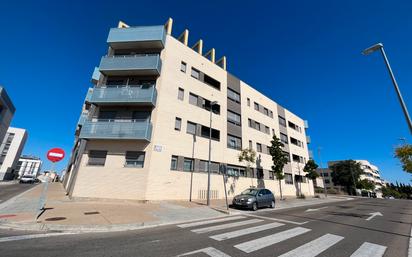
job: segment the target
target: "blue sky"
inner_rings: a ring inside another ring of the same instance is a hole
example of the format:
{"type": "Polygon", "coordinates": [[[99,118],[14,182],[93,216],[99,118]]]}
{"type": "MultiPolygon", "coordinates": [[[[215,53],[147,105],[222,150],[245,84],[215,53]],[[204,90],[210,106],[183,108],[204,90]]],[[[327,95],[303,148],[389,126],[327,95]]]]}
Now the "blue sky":
{"type": "MultiPolygon", "coordinates": [[[[411,176],[402,171],[398,162],[393,157],[393,149],[399,142],[400,136],[412,141],[381,56],[377,53],[366,57],[360,54],[363,49],[377,42],[383,42],[406,102],[412,109],[412,15],[412,1],[243,1],[134,1],[28,1],[8,1],[1,6],[0,25],[0,47],[2,51],[0,59],[0,84],[4,86],[18,109],[11,125],[27,129],[30,135],[23,153],[38,155],[44,159],[48,148],[61,147],[70,154],[74,138],[74,132],[93,69],[107,50],[106,40],[109,28],[117,25],[118,20],[123,20],[131,25],[153,25],[162,24],[171,16],[174,20],[174,30],[177,35],[187,27],[190,31],[190,44],[202,37],[206,48],[215,47],[219,56],[226,55],[228,59],[228,70],[246,82],[305,119],[309,120],[310,128],[308,132],[312,139],[310,147],[315,151],[321,145],[323,161],[349,158],[356,159],[367,159],[379,167],[384,178],[393,181],[410,182],[411,176]]],[[[57,165],[62,169],[67,162],[67,158],[57,165]]],[[[43,168],[49,168],[51,164],[46,161],[43,168]]]]}

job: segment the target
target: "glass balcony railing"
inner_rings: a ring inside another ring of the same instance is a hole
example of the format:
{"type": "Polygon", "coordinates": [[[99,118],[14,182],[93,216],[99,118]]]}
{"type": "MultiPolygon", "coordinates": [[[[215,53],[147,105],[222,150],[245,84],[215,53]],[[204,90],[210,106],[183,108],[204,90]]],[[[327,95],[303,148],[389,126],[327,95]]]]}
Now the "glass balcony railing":
{"type": "Polygon", "coordinates": [[[137,55],[124,55],[106,56],[102,57],[99,68],[100,72],[106,75],[160,75],[161,67],[161,60],[159,54],[139,54],[137,55]]]}
{"type": "Polygon", "coordinates": [[[79,138],[92,139],[132,139],[150,141],[151,139],[152,124],[146,120],[105,120],[86,120],[83,125],[80,134],[79,138]]]}
{"type": "Polygon", "coordinates": [[[157,93],[154,85],[148,85],[150,86],[142,85],[138,85],[134,86],[112,86],[108,87],[94,88],[93,92],[90,98],[90,103],[93,103],[101,105],[114,105],[121,104],[142,105],[146,105],[155,106],[156,102],[157,93]]]}
{"type": "Polygon", "coordinates": [[[88,118],[88,114],[86,113],[81,113],[80,117],[78,121],[78,125],[80,126],[84,126],[83,125],[87,119],[88,118]]]}
{"type": "Polygon", "coordinates": [[[165,44],[166,33],[163,25],[159,26],[143,26],[124,28],[112,28],[109,33],[107,41],[110,46],[114,49],[136,48],[159,49],[163,49],[165,44]]]}

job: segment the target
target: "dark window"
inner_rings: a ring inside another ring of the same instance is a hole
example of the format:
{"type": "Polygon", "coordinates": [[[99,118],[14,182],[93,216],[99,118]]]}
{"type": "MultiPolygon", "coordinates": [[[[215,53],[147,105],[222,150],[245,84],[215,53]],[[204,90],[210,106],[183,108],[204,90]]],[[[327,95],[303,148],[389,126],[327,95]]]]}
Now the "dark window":
{"type": "Polygon", "coordinates": [[[266,108],[264,108],[264,114],[268,116],[269,116],[269,110],[266,108]]]}
{"type": "Polygon", "coordinates": [[[126,161],[125,166],[130,167],[144,168],[145,153],[144,152],[134,151],[127,151],[126,154],[126,161]]]}
{"type": "Polygon", "coordinates": [[[286,127],[286,122],[285,118],[284,118],[280,116],[278,116],[279,122],[279,124],[285,127],[286,127]]]}
{"type": "Polygon", "coordinates": [[[285,175],[285,183],[288,184],[293,184],[293,179],[292,174],[287,173],[283,174],[285,175]]]}
{"type": "Polygon", "coordinates": [[[280,133],[280,141],[284,143],[284,144],[288,144],[288,139],[287,135],[286,135],[282,133],[280,133]]]}
{"type": "Polygon", "coordinates": [[[209,85],[219,90],[220,90],[220,82],[214,79],[206,74],[204,74],[204,82],[209,85]]]}
{"type": "Polygon", "coordinates": [[[248,123],[249,127],[253,128],[251,127],[253,127],[252,124],[252,120],[250,119],[248,119],[248,123]]]}
{"type": "Polygon", "coordinates": [[[194,68],[192,68],[191,71],[191,76],[194,78],[199,79],[200,78],[200,74],[199,70],[198,70],[194,68]]]}
{"type": "Polygon", "coordinates": [[[265,133],[270,134],[270,128],[267,126],[265,126],[265,133]]]}
{"type": "MultiPolygon", "coordinates": [[[[209,138],[210,128],[202,125],[201,128],[201,136],[207,138],[209,138]]],[[[215,129],[212,129],[211,132],[211,139],[213,139],[219,141],[220,139],[220,131],[215,129]]]]}
{"type": "Polygon", "coordinates": [[[228,97],[228,98],[238,103],[240,103],[240,94],[229,88],[228,89],[228,93],[227,91],[228,97]]]}
{"type": "Polygon", "coordinates": [[[262,144],[258,143],[256,143],[256,146],[257,152],[262,152],[262,144]]]}
{"type": "Polygon", "coordinates": [[[88,154],[88,163],[86,164],[93,166],[104,166],[105,164],[107,153],[107,151],[101,150],[90,150],[88,154]]]}
{"type": "Polygon", "coordinates": [[[259,130],[260,132],[260,123],[256,122],[255,123],[255,129],[259,130]]]}
{"type": "Polygon", "coordinates": [[[250,139],[249,141],[249,149],[253,149],[252,145],[252,141],[250,139]]]}
{"type": "Polygon", "coordinates": [[[241,116],[238,114],[228,110],[227,117],[228,122],[232,123],[236,125],[241,125],[241,116]]]}
{"type": "Polygon", "coordinates": [[[179,87],[178,92],[178,99],[183,101],[184,99],[184,89],[179,87]]]}
{"type": "Polygon", "coordinates": [[[175,123],[175,130],[180,131],[181,129],[181,118],[177,117],[176,116],[175,123]]]}
{"type": "Polygon", "coordinates": [[[285,156],[288,160],[289,163],[290,161],[290,156],[289,152],[284,151],[282,152],[286,155],[285,156]]]}
{"type": "Polygon", "coordinates": [[[259,109],[259,104],[255,102],[254,103],[254,109],[258,111],[259,109]]]}
{"type": "Polygon", "coordinates": [[[304,158],[298,155],[292,154],[292,159],[294,162],[303,163],[304,163],[304,158]]]}
{"type": "Polygon", "coordinates": [[[247,98],[247,106],[250,106],[250,98],[247,98]]]}
{"type": "Polygon", "coordinates": [[[187,133],[190,134],[195,135],[196,133],[196,124],[188,121],[187,124],[187,133]]]}
{"type": "Polygon", "coordinates": [[[118,111],[107,111],[101,110],[98,115],[98,119],[102,121],[107,121],[114,120],[116,118],[117,112],[118,111]]]}
{"type": "Polygon", "coordinates": [[[273,111],[269,110],[269,115],[272,119],[273,117],[273,111]]]}
{"type": "MultiPolygon", "coordinates": [[[[258,168],[257,171],[257,178],[260,179],[264,179],[264,176],[263,169],[258,168]]],[[[265,194],[266,194],[265,190],[261,190],[262,193],[265,194]]]]}
{"type": "Polygon", "coordinates": [[[178,161],[178,157],[173,155],[172,154],[171,161],[171,168],[169,169],[173,170],[177,170],[178,161]]]}
{"type": "Polygon", "coordinates": [[[193,159],[189,158],[184,158],[183,169],[185,171],[193,171],[193,165],[194,167],[193,163],[194,163],[193,159]]]}
{"type": "Polygon", "coordinates": [[[227,139],[227,147],[230,148],[234,149],[239,150],[242,148],[241,142],[241,138],[234,136],[228,134],[227,139]]]}
{"type": "Polygon", "coordinates": [[[181,69],[180,70],[185,73],[186,73],[187,64],[186,63],[182,61],[181,64],[181,69]]]}

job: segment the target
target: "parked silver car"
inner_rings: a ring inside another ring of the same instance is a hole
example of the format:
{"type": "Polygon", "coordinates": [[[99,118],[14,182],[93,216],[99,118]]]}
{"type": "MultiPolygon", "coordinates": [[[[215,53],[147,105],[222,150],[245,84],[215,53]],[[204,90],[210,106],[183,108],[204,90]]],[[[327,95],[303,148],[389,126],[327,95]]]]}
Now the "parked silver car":
{"type": "Polygon", "coordinates": [[[263,188],[249,188],[241,193],[241,194],[234,197],[232,203],[234,207],[242,207],[251,209],[255,211],[259,208],[264,206],[272,208],[276,207],[275,206],[275,198],[273,194],[270,190],[263,188]]]}

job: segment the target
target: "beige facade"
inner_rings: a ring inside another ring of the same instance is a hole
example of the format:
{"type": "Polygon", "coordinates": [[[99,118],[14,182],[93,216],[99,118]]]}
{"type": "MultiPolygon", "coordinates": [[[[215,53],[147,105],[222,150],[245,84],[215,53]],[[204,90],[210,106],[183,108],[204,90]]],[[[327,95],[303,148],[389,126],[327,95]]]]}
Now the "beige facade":
{"type": "Polygon", "coordinates": [[[13,179],[18,175],[18,171],[16,168],[19,159],[27,139],[27,133],[25,129],[16,128],[12,127],[9,127],[6,134],[0,147],[0,180],[8,180],[13,179]]]}
{"type": "MultiPolygon", "coordinates": [[[[72,197],[101,198],[144,200],[189,199],[191,194],[193,199],[204,199],[207,186],[207,161],[209,157],[209,144],[208,131],[210,119],[209,101],[217,101],[220,111],[212,114],[212,124],[211,157],[212,165],[211,186],[212,198],[221,198],[225,197],[223,173],[228,173],[226,184],[228,196],[231,197],[252,186],[269,188],[279,197],[279,183],[270,172],[272,161],[266,147],[270,145],[273,133],[287,141],[284,148],[292,160],[283,168],[288,178],[281,181],[283,194],[287,197],[296,197],[299,190],[306,195],[314,195],[312,182],[304,178],[303,168],[309,157],[304,120],[279,105],[244,82],[239,80],[225,70],[226,60],[217,63],[210,57],[201,55],[199,49],[194,50],[186,45],[187,38],[179,40],[165,32],[172,29],[166,26],[162,49],[160,49],[161,73],[154,78],[157,95],[154,106],[146,106],[126,103],[107,106],[93,102],[93,96],[99,88],[107,88],[110,81],[116,79],[121,80],[119,75],[111,75],[100,65],[100,73],[94,78],[95,84],[90,101],[87,97],[82,112],[90,122],[97,122],[110,115],[109,121],[126,123],[139,122],[134,117],[149,119],[152,125],[150,139],[124,139],[113,137],[102,139],[85,135],[86,125],[79,122],[75,143],[64,183],[67,191],[72,197]],[[253,166],[253,174],[245,175],[245,164],[238,161],[239,149],[251,147],[257,152],[257,160],[253,166]],[[280,125],[279,116],[285,120],[284,125],[280,125]],[[138,157],[126,157],[134,154],[138,157]]],[[[136,52],[136,46],[146,54],[148,45],[137,44],[132,40],[123,45],[111,42],[109,34],[109,56],[122,53],[136,52]]],[[[147,74],[141,75],[134,71],[126,71],[121,73],[122,78],[130,76],[127,81],[152,78],[147,74]]],[[[110,32],[123,33],[143,28],[124,27],[110,32]]],[[[149,31],[152,27],[143,27],[149,31]]]]}

